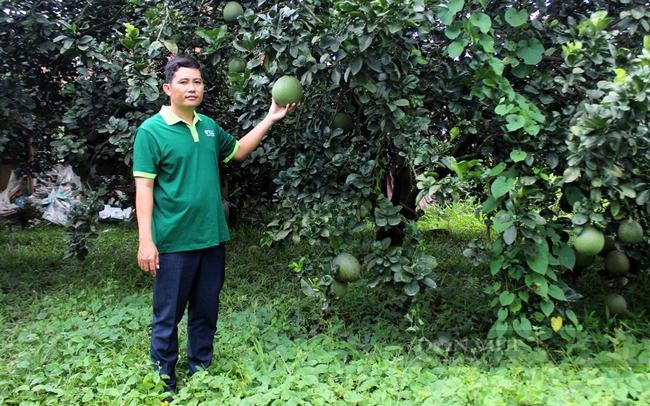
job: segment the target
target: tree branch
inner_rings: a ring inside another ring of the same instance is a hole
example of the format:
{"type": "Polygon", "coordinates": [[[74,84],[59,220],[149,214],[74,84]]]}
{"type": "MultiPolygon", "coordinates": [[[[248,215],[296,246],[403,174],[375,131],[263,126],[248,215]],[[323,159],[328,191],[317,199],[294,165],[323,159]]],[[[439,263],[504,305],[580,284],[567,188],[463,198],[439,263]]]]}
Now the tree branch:
{"type": "Polygon", "coordinates": [[[322,22],[314,13],[304,2],[305,1],[300,1],[300,5],[317,21],[322,24],[322,22]]]}

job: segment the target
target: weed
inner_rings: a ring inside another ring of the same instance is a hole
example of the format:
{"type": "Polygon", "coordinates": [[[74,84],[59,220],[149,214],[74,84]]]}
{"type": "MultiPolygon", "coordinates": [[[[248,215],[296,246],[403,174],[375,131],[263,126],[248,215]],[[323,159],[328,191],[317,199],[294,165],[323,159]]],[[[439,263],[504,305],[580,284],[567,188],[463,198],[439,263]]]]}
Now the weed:
{"type": "MultiPolygon", "coordinates": [[[[388,286],[369,289],[367,276],[350,284],[349,294],[321,311],[314,299],[303,295],[291,263],[303,257],[315,262],[323,259],[326,249],[305,244],[260,248],[261,228],[249,223],[232,229],[233,240],[227,246],[227,274],[215,346],[215,360],[209,369],[188,377],[186,361],[182,356],[178,366],[180,388],[173,403],[186,405],[359,404],[369,405],[510,404],[648,404],[650,383],[647,373],[650,357],[646,314],[641,311],[622,317],[608,317],[595,297],[608,289],[594,272],[580,287],[586,299],[581,319],[584,329],[576,341],[564,347],[544,348],[534,341],[486,340],[485,329],[492,321],[483,291],[489,280],[489,272],[475,267],[461,254],[467,241],[481,235],[484,229],[473,221],[470,205],[458,205],[425,215],[423,228],[448,230],[430,234],[422,249],[438,259],[438,288],[412,299],[388,286]],[[589,282],[597,295],[588,295],[589,282]]],[[[133,224],[113,223],[99,226],[97,244],[84,261],[63,258],[65,250],[64,229],[42,226],[13,231],[13,237],[0,232],[0,333],[0,404],[13,405],[109,404],[159,405],[164,397],[162,381],[148,363],[152,279],[136,268],[137,230],[133,224]]],[[[362,256],[373,236],[362,233],[348,248],[362,256]]],[[[181,321],[181,354],[187,333],[181,321]]],[[[639,310],[644,301],[635,299],[632,305],[639,310]]]]}

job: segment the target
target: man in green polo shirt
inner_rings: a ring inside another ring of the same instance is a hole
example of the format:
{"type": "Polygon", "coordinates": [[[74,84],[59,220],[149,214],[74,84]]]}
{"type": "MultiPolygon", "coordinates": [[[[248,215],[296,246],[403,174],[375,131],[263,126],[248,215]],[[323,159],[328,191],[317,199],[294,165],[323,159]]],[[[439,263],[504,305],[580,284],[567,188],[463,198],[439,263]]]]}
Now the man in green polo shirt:
{"type": "Polygon", "coordinates": [[[151,346],[151,360],[164,379],[168,390],[176,391],[175,367],[178,359],[178,326],[187,305],[188,323],[188,361],[191,374],[210,365],[213,355],[213,344],[219,308],[219,294],[224,282],[225,258],[224,243],[230,239],[220,196],[219,162],[227,162],[232,159],[242,161],[257,147],[272,124],[285,117],[297,104],[280,107],[273,100],[265,118],[245,136],[238,140],[224,130],[212,119],[195,111],[203,99],[204,89],[200,64],[190,56],[176,56],[166,64],[163,89],[170,98],[170,106],[163,106],[159,113],[146,120],[137,130],[134,147],[133,170],[136,188],[136,210],[139,232],[138,266],[145,272],[154,276],[153,320],[151,346]]]}

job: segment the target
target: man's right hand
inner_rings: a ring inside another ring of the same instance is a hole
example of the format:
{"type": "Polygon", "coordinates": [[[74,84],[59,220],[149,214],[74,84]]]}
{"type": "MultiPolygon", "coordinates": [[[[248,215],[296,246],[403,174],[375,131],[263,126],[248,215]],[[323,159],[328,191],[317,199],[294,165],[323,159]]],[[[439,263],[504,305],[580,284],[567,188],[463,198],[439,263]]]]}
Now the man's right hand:
{"type": "Polygon", "coordinates": [[[139,267],[146,273],[155,276],[156,272],[159,267],[159,255],[156,247],[154,243],[150,241],[151,242],[141,242],[139,246],[137,259],[139,267]]]}

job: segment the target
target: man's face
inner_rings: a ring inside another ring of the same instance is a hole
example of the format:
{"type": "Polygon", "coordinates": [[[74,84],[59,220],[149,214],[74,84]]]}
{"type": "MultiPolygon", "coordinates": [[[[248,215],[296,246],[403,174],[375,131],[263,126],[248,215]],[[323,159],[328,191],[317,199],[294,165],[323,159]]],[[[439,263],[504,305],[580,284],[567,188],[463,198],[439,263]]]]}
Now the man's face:
{"type": "Polygon", "coordinates": [[[194,109],[202,102],[204,91],[204,84],[202,79],[201,72],[197,69],[182,67],[177,70],[172,79],[171,83],[165,83],[163,86],[164,91],[170,98],[171,106],[182,109],[194,109]]]}

